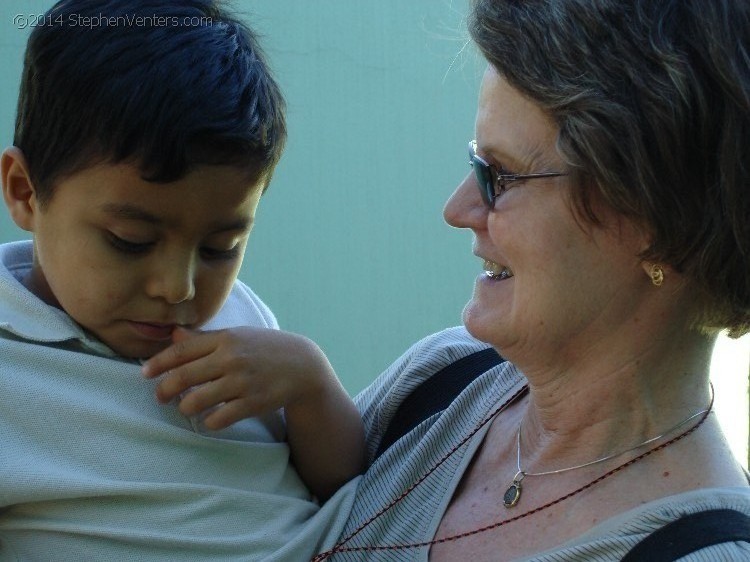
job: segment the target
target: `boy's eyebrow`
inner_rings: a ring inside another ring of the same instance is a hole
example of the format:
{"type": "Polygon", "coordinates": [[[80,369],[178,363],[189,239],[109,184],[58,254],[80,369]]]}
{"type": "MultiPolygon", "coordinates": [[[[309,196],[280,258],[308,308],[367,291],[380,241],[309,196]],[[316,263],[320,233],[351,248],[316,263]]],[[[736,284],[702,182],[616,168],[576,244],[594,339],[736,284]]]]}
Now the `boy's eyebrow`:
{"type": "Polygon", "coordinates": [[[108,203],[101,206],[100,209],[106,213],[125,220],[135,220],[145,222],[152,224],[161,224],[163,221],[152,214],[141,208],[131,204],[108,203]]]}
{"type": "MultiPolygon", "coordinates": [[[[162,219],[154,215],[142,208],[132,204],[122,203],[109,203],[103,204],[100,208],[103,212],[125,220],[132,220],[146,222],[150,224],[159,225],[165,223],[162,219]]],[[[251,218],[241,218],[234,221],[217,225],[216,232],[247,230],[253,222],[251,218]]]]}

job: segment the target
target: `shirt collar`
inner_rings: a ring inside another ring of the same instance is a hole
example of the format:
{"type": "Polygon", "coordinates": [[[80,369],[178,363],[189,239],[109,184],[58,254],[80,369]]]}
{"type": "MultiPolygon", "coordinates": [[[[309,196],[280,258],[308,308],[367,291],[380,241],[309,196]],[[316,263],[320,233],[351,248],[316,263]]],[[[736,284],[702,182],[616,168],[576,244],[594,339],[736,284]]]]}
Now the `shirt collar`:
{"type": "Polygon", "coordinates": [[[0,331],[7,332],[18,338],[45,343],[78,342],[91,351],[99,355],[112,356],[116,355],[111,349],[90,335],[67,314],[63,311],[47,304],[26,288],[19,279],[31,269],[33,261],[33,243],[29,241],[20,241],[0,245],[0,331]]]}

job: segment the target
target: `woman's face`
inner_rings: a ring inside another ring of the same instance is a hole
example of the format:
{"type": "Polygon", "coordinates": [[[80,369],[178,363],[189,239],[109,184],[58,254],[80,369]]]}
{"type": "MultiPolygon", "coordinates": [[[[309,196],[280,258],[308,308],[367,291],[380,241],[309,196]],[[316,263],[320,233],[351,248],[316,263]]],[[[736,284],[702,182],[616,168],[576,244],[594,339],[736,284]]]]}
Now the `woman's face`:
{"type": "MultiPolygon", "coordinates": [[[[499,349],[506,357],[520,363],[522,358],[563,360],[567,354],[585,353],[591,345],[600,344],[624,323],[638,321],[634,306],[649,284],[643,265],[637,256],[646,246],[646,239],[633,224],[593,201],[595,211],[602,220],[602,226],[591,226],[575,216],[570,198],[570,176],[527,179],[511,183],[490,210],[481,199],[474,174],[470,173],[458,187],[447,203],[444,212],[445,220],[452,226],[471,229],[474,234],[474,253],[479,259],[483,271],[476,280],[473,296],[464,309],[463,318],[469,332],[499,349]]],[[[500,75],[490,67],[483,78],[476,121],[477,154],[496,170],[502,168],[510,173],[566,172],[566,167],[555,148],[558,129],[552,120],[534,103],[520,94],[500,75]]]]}

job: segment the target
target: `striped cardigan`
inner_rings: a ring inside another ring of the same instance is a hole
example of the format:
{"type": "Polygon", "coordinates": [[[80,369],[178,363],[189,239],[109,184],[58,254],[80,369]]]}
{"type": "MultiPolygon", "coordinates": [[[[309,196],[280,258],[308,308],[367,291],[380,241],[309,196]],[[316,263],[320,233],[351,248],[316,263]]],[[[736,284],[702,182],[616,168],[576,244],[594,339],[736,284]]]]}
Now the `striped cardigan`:
{"type": "MultiPolygon", "coordinates": [[[[487,416],[499,403],[520,389],[526,381],[513,365],[506,363],[495,367],[475,380],[442,414],[428,419],[396,443],[374,462],[361,482],[349,520],[342,537],[346,537],[420,477],[487,416]]],[[[660,499],[601,523],[575,539],[553,550],[534,555],[523,562],[617,562],[637,543],[651,532],[682,515],[713,508],[732,508],[750,515],[750,488],[700,490],[660,499]]],[[[368,436],[368,451],[372,459],[389,421],[404,398],[426,378],[458,359],[487,346],[471,337],[463,328],[453,328],[427,338],[416,344],[356,398],[363,414],[368,436]]],[[[369,525],[346,545],[351,547],[418,543],[432,539],[460,477],[485,434],[480,431],[395,507],[369,525]]],[[[424,547],[401,550],[341,553],[329,558],[333,562],[361,560],[374,561],[428,561],[428,549],[424,547]]],[[[750,543],[737,542],[714,546],[684,558],[680,562],[750,561],[750,543]]]]}

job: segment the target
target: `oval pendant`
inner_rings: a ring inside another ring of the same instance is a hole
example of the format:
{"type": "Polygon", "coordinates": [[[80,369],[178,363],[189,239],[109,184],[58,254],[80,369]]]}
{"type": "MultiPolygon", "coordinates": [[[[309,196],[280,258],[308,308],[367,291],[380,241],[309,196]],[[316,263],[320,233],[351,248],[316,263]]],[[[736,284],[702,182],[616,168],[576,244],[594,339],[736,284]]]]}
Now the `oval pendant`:
{"type": "Polygon", "coordinates": [[[514,481],[512,485],[507,489],[503,497],[503,503],[506,508],[510,508],[516,505],[520,499],[521,493],[521,485],[519,481],[514,481]]]}

